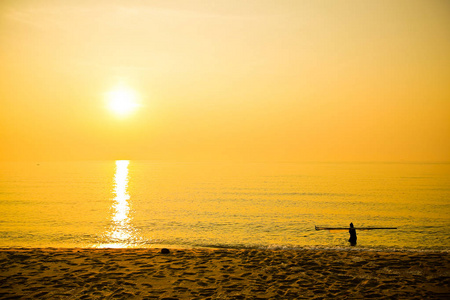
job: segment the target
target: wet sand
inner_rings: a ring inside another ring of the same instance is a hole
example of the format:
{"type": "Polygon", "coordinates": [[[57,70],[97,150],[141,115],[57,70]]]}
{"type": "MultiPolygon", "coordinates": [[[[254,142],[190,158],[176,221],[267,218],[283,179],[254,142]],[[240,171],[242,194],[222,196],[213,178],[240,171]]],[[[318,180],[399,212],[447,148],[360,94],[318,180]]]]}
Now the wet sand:
{"type": "Polygon", "coordinates": [[[450,299],[450,264],[449,253],[433,252],[386,252],[327,250],[254,250],[170,249],[170,254],[161,254],[159,249],[0,249],[0,298],[58,299],[284,299],[336,298],[341,299],[450,299]]]}

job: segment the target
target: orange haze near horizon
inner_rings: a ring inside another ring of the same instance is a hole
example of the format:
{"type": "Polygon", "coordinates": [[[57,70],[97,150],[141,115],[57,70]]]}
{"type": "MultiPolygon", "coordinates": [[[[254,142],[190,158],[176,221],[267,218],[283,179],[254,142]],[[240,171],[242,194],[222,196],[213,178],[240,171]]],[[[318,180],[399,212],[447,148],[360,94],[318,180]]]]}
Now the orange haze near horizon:
{"type": "Polygon", "coordinates": [[[248,161],[450,161],[450,4],[444,1],[166,1],[2,1],[0,5],[0,160],[11,161],[134,159],[192,161],[227,160],[248,161]],[[125,115],[108,110],[107,95],[123,85],[139,99],[125,115]]]}

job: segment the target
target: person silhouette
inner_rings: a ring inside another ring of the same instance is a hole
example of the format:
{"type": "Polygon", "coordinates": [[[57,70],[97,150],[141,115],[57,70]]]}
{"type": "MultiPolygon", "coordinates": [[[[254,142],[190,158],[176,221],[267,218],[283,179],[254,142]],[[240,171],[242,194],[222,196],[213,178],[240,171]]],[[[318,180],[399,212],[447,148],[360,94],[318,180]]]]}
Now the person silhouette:
{"type": "Polygon", "coordinates": [[[349,241],[351,246],[355,246],[357,241],[357,237],[355,228],[354,227],[353,223],[350,223],[350,227],[349,232],[350,236],[349,241]]]}

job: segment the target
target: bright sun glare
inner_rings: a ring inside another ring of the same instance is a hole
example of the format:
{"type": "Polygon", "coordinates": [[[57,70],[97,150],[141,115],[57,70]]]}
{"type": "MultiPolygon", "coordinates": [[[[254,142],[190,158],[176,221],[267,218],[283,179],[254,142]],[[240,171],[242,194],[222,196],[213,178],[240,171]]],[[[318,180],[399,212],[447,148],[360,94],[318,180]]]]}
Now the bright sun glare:
{"type": "Polygon", "coordinates": [[[108,93],[108,106],[110,110],[119,116],[124,116],[128,115],[138,108],[139,106],[137,102],[137,97],[136,92],[131,89],[123,87],[119,87],[108,93]]]}

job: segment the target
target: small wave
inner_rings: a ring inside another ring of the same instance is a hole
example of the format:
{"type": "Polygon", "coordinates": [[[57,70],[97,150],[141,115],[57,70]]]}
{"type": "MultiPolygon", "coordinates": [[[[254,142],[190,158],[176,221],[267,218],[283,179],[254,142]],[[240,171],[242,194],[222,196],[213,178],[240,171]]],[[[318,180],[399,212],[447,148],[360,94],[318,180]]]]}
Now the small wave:
{"type": "Polygon", "coordinates": [[[198,244],[188,247],[193,248],[199,247],[201,248],[220,249],[247,250],[264,250],[275,251],[279,250],[294,251],[310,250],[321,251],[344,251],[367,252],[396,252],[419,253],[449,253],[450,249],[443,248],[441,249],[433,249],[411,248],[403,248],[381,247],[361,247],[345,246],[311,245],[307,246],[293,245],[281,245],[275,244],[269,245],[247,244],[198,244]]]}
{"type": "Polygon", "coordinates": [[[360,196],[356,194],[338,193],[323,193],[315,192],[317,193],[299,192],[241,192],[239,191],[233,192],[229,191],[231,192],[223,192],[220,194],[231,195],[245,195],[266,196],[308,196],[329,197],[353,197],[360,196]]]}

